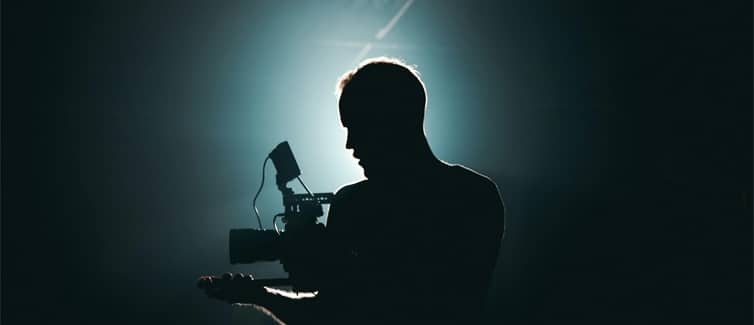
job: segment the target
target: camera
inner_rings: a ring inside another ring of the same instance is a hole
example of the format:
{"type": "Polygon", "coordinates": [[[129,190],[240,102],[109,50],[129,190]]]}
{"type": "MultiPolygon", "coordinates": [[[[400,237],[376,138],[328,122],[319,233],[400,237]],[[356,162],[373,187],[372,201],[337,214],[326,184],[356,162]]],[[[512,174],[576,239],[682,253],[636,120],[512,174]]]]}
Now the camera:
{"type": "Polygon", "coordinates": [[[254,211],[256,212],[255,202],[264,184],[264,170],[268,160],[272,160],[277,172],[276,177],[277,188],[281,191],[284,211],[276,215],[273,219],[274,230],[264,230],[258,212],[259,229],[248,228],[238,229],[231,229],[229,235],[229,252],[231,264],[246,264],[264,261],[271,261],[280,260],[289,275],[289,279],[278,279],[254,280],[263,285],[271,286],[280,285],[290,285],[299,290],[312,290],[311,284],[314,276],[312,272],[300,272],[302,265],[306,266],[316,262],[311,254],[312,248],[323,242],[324,230],[324,225],[318,222],[318,218],[323,216],[323,204],[332,204],[334,193],[311,193],[300,178],[301,172],[287,141],[276,146],[266,159],[263,165],[263,172],[262,183],[254,200],[254,211]],[[308,193],[302,194],[297,194],[286,184],[297,178],[308,193]],[[279,217],[283,225],[283,229],[278,229],[276,221],[279,217]]]}

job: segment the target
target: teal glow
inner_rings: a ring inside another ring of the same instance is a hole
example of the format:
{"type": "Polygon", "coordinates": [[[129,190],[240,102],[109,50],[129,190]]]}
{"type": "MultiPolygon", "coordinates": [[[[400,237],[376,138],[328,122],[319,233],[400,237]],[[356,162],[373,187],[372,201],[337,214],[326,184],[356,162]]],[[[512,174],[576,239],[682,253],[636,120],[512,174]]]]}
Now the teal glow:
{"type": "MultiPolygon", "coordinates": [[[[429,28],[416,29],[428,15],[426,4],[414,4],[406,8],[398,21],[393,18],[406,6],[405,2],[392,2],[383,8],[372,7],[331,10],[333,6],[310,3],[281,4],[255,9],[265,14],[254,19],[240,13],[217,27],[221,37],[206,45],[224,53],[208,57],[223,58],[210,63],[210,77],[224,88],[203,125],[221,155],[225,156],[216,167],[230,169],[226,185],[234,191],[222,204],[234,221],[233,227],[252,226],[251,219],[245,214],[251,195],[259,184],[262,159],[278,143],[287,139],[290,143],[302,170],[302,178],[314,192],[335,191],[339,186],[362,179],[362,171],[345,148],[345,133],[339,122],[334,91],[336,82],[342,73],[353,68],[361,57],[386,56],[397,57],[418,66],[428,87],[429,99],[426,127],[430,142],[440,157],[450,160],[464,155],[461,149],[465,147],[458,132],[464,132],[464,126],[449,127],[445,121],[472,121],[473,117],[463,118],[452,111],[468,96],[461,88],[441,79],[462,81],[463,74],[450,69],[442,62],[453,59],[434,52],[443,47],[441,42],[431,45],[435,29],[429,28]],[[386,26],[392,27],[385,34],[386,26]]],[[[273,183],[268,183],[260,197],[258,205],[267,228],[273,214],[280,209],[280,195],[273,183]]],[[[274,176],[274,169],[269,166],[268,180],[274,176]]],[[[302,190],[295,184],[291,184],[298,191],[302,190]]]]}

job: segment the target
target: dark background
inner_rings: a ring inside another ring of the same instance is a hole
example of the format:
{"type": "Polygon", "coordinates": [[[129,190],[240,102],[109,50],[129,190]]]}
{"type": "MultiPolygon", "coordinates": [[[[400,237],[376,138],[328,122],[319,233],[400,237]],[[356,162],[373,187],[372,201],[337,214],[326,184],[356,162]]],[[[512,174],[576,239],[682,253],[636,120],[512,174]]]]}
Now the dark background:
{"type": "MultiPolygon", "coordinates": [[[[442,146],[443,132],[463,132],[452,138],[468,151],[447,149],[441,158],[465,163],[497,180],[507,204],[508,229],[490,294],[487,319],[490,323],[521,324],[585,323],[604,324],[752,324],[752,2],[559,1],[484,2],[418,1],[408,12],[425,12],[421,23],[444,32],[435,38],[454,45],[411,54],[421,70],[424,58],[435,58],[426,70],[461,72],[461,76],[428,83],[432,105],[432,89],[473,88],[455,101],[473,117],[429,129],[430,141],[442,146]],[[514,166],[536,166],[523,178],[514,166]]],[[[258,174],[257,162],[271,146],[248,140],[250,155],[240,143],[230,149],[221,147],[227,138],[207,138],[195,130],[213,121],[212,99],[221,98],[234,80],[205,78],[203,59],[233,55],[234,47],[217,47],[217,34],[202,34],[224,17],[248,13],[250,25],[276,3],[107,1],[54,2],[3,1],[2,12],[2,322],[7,324],[67,322],[92,323],[266,323],[258,314],[206,299],[193,285],[197,275],[230,270],[224,249],[227,228],[207,205],[221,204],[236,169],[258,174]]],[[[282,4],[295,13],[295,6],[327,6],[328,10],[366,10],[371,1],[301,2],[282,4]]],[[[273,79],[257,85],[272,90],[290,85],[273,79]]],[[[252,124],[253,134],[263,138],[268,131],[263,124],[252,124]]],[[[251,37],[251,49],[277,50],[251,37]]],[[[250,193],[259,181],[251,178],[240,187],[250,193]]],[[[381,1],[393,13],[401,1],[381,1]]],[[[333,82],[343,70],[326,72],[333,82]]]]}

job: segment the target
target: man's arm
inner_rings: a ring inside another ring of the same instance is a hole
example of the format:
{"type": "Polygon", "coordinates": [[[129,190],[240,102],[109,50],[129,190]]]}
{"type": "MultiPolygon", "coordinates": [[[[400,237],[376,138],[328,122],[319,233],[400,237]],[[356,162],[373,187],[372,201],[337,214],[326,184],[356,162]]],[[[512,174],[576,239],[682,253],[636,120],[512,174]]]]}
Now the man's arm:
{"type": "Polygon", "coordinates": [[[320,311],[318,307],[320,300],[315,293],[299,293],[272,288],[265,287],[267,293],[259,303],[254,305],[254,307],[267,314],[280,324],[287,324],[291,325],[309,323],[320,323],[321,316],[316,312],[320,311]]]}
{"type": "Polygon", "coordinates": [[[226,273],[223,277],[205,276],[199,279],[198,285],[209,297],[230,303],[244,305],[249,304],[273,317],[278,323],[287,324],[317,323],[321,317],[319,313],[320,298],[314,293],[298,293],[272,288],[264,287],[255,282],[251,277],[243,274],[235,274],[226,273]]]}

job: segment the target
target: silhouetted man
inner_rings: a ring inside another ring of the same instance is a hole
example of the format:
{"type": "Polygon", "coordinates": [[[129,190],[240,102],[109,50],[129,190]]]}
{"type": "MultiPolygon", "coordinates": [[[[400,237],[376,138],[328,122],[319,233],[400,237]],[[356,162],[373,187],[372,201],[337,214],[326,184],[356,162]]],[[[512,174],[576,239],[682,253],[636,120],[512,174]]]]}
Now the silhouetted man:
{"type": "Polygon", "coordinates": [[[223,278],[204,278],[199,282],[210,296],[230,302],[251,303],[262,307],[284,322],[291,324],[359,324],[438,323],[469,324],[479,321],[504,230],[504,208],[496,186],[490,179],[462,166],[448,164],[436,158],[428,145],[423,128],[426,94],[424,85],[414,69],[394,59],[379,58],[367,61],[342,77],[338,85],[340,118],[348,133],[346,147],[359,162],[367,179],[338,189],[328,216],[324,243],[312,244],[302,257],[310,262],[295,272],[308,272],[318,279],[316,295],[292,296],[277,290],[266,290],[255,285],[244,275],[227,275],[223,278]]]}

